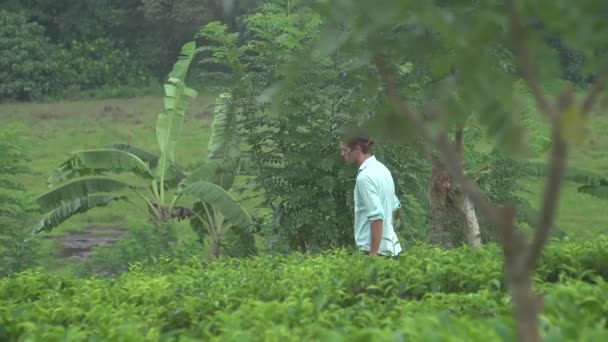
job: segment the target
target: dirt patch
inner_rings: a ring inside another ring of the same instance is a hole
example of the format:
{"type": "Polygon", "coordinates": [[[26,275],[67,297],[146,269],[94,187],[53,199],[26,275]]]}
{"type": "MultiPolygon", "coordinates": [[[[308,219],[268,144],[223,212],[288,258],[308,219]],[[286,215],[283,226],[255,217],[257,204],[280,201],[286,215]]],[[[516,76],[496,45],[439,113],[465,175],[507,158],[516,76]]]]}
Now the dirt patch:
{"type": "Polygon", "coordinates": [[[83,261],[89,258],[92,254],[92,248],[100,246],[107,247],[112,246],[120,239],[127,235],[126,229],[119,227],[90,226],[80,232],[56,237],[49,237],[59,243],[58,257],[63,258],[68,258],[75,261],[83,261]]]}
{"type": "Polygon", "coordinates": [[[59,116],[57,113],[49,111],[43,111],[45,112],[40,112],[36,114],[37,118],[40,120],[55,120],[59,118],[59,116]]]}

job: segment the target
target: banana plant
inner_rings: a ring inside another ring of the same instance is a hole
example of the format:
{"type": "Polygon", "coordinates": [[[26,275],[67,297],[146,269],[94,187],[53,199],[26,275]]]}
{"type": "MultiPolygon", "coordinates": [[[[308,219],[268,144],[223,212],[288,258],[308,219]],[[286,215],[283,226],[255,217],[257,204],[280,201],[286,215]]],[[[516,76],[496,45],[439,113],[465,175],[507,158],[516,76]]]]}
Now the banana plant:
{"type": "Polygon", "coordinates": [[[192,173],[185,172],[176,162],[176,149],[188,106],[197,95],[196,91],[186,86],[185,78],[196,51],[195,42],[189,42],[183,46],[178,60],[174,65],[164,86],[164,110],[157,117],[156,136],[160,154],[158,155],[128,144],[116,143],[104,148],[76,151],[49,176],[48,182],[51,189],[37,198],[37,202],[46,215],[33,229],[33,233],[51,230],[73,216],[115,201],[123,201],[137,206],[132,197],[138,198],[145,204],[147,214],[159,232],[170,219],[191,219],[194,227],[200,222],[208,222],[213,218],[214,225],[208,226],[213,240],[219,224],[236,228],[239,233],[246,234],[252,232],[253,222],[249,215],[227,191],[234,181],[233,160],[236,156],[233,148],[235,137],[227,134],[237,130],[224,126],[231,123],[216,109],[211,142],[215,147],[208,161],[192,173]],[[129,173],[141,180],[134,185],[119,178],[121,173],[129,173]],[[194,203],[189,206],[178,206],[178,201],[186,196],[194,198],[194,203]],[[204,206],[212,216],[197,210],[204,206]]]}

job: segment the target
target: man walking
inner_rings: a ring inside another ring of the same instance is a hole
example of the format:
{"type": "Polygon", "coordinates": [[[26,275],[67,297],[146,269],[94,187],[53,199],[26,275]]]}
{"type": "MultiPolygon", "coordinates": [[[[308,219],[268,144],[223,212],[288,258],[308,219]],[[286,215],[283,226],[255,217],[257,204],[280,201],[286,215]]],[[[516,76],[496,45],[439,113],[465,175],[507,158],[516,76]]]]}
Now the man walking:
{"type": "Polygon", "coordinates": [[[393,226],[393,212],[401,206],[395,194],[395,187],[391,173],[386,166],[376,159],[371,150],[373,142],[366,134],[359,134],[340,143],[342,157],[348,164],[356,164],[359,168],[354,193],[355,214],[354,231],[356,247],[372,257],[379,255],[386,256],[397,256],[402,250],[393,226]]]}

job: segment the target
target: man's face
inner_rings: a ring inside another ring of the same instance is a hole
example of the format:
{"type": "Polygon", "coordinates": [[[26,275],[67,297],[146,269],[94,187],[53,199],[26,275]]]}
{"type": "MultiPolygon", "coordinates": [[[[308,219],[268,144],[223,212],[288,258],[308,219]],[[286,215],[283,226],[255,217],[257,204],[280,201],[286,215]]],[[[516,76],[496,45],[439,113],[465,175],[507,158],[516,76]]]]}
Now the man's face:
{"type": "Polygon", "coordinates": [[[347,164],[351,164],[355,163],[358,159],[359,155],[360,152],[358,148],[352,149],[346,144],[342,142],[341,141],[340,146],[341,154],[347,164]]]}

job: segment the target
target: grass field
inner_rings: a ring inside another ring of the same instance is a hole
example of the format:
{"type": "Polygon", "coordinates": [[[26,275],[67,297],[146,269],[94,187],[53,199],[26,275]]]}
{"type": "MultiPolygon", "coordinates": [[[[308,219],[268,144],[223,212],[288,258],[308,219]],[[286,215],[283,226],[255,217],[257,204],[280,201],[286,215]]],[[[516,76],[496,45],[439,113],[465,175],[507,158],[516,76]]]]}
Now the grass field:
{"type": "MultiPolygon", "coordinates": [[[[136,145],[153,152],[158,152],[154,133],[158,111],[162,108],[162,97],[142,97],[129,99],[112,99],[70,102],[0,105],[0,124],[6,127],[12,127],[20,131],[21,141],[32,159],[30,165],[32,174],[19,177],[19,181],[28,187],[31,194],[38,195],[46,190],[46,179],[49,172],[67,158],[71,151],[82,149],[103,147],[115,142],[124,142],[136,145]]],[[[576,184],[566,183],[561,201],[557,223],[575,238],[591,238],[600,233],[608,232],[608,210],[608,201],[595,198],[576,192],[576,184]]],[[[206,157],[211,121],[211,107],[215,97],[199,95],[186,116],[183,133],[177,149],[178,163],[187,167],[206,157]]],[[[572,151],[570,157],[570,165],[591,170],[608,176],[608,157],[603,150],[608,144],[608,117],[595,115],[591,121],[589,137],[584,145],[572,151]]],[[[91,226],[107,227],[128,226],[145,219],[145,215],[124,204],[115,204],[72,218],[49,235],[55,236],[78,231],[91,226]]],[[[521,181],[531,192],[521,194],[538,207],[543,184],[541,179],[530,178],[521,181]]],[[[189,228],[184,223],[183,230],[186,238],[192,238],[189,228]]],[[[544,129],[539,122],[540,131],[544,129]]]]}
{"type": "MultiPolygon", "coordinates": [[[[71,151],[94,148],[101,148],[116,142],[130,143],[152,152],[159,153],[154,132],[158,113],[163,107],[162,97],[143,97],[139,98],[47,103],[5,104],[0,106],[0,124],[5,127],[11,127],[19,132],[21,143],[31,158],[29,165],[31,174],[19,176],[18,181],[24,184],[32,195],[38,195],[47,190],[46,180],[49,172],[67,159],[71,151]]],[[[177,157],[178,163],[187,167],[206,156],[211,124],[210,117],[214,100],[214,96],[199,96],[192,104],[186,117],[182,136],[178,144],[177,157]]],[[[79,231],[93,226],[102,231],[109,227],[129,227],[145,218],[145,214],[124,203],[114,203],[105,207],[75,216],[50,233],[44,233],[43,236],[58,236],[79,231]]],[[[48,242],[43,245],[50,251],[54,248],[54,243],[48,242]]],[[[189,228],[182,223],[184,235],[189,233],[189,228]]],[[[46,260],[45,264],[53,264],[52,260],[46,260]]]]}

